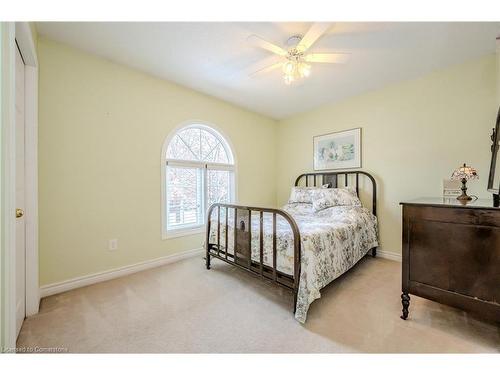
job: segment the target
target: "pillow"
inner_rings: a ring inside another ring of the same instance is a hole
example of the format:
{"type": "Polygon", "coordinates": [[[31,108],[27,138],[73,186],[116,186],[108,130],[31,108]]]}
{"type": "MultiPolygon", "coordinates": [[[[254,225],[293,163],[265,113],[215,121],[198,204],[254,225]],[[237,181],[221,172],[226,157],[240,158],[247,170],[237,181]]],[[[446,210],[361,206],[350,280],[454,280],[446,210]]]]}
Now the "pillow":
{"type": "Polygon", "coordinates": [[[314,211],[318,212],[319,211],[330,207],[339,206],[361,206],[361,203],[358,197],[357,197],[355,189],[347,187],[348,188],[341,188],[319,189],[312,193],[312,202],[314,211]]]}
{"type": "Polygon", "coordinates": [[[312,214],[314,211],[311,203],[289,203],[284,206],[283,207],[282,209],[293,215],[305,215],[312,214]]]}
{"type": "Polygon", "coordinates": [[[322,188],[314,187],[292,187],[290,198],[289,197],[288,203],[312,203],[312,193],[317,190],[319,190],[322,188]]]}

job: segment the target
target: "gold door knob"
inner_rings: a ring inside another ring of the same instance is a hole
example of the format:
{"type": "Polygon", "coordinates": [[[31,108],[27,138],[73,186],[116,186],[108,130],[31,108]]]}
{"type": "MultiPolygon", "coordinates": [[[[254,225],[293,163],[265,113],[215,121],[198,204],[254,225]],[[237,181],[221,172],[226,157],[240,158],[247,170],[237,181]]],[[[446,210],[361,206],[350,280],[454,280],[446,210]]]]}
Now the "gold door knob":
{"type": "Polygon", "coordinates": [[[25,212],[21,209],[17,208],[16,211],[16,218],[20,218],[23,217],[24,213],[25,212]]]}

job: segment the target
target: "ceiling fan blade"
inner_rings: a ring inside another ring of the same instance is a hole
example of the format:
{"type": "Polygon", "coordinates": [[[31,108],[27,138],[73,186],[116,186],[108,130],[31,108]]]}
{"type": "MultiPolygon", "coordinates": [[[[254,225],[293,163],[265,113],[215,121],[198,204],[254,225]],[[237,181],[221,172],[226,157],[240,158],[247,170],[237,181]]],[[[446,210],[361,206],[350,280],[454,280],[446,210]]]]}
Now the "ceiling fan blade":
{"type": "Polygon", "coordinates": [[[309,62],[318,63],[338,63],[340,64],[345,63],[349,60],[350,54],[344,53],[311,53],[313,54],[309,54],[304,57],[305,61],[309,62]]]}
{"type": "Polygon", "coordinates": [[[252,35],[247,38],[248,42],[257,47],[262,48],[269,51],[281,56],[285,56],[287,55],[287,51],[280,47],[257,36],[258,35],[252,35]]]}
{"type": "Polygon", "coordinates": [[[282,62],[278,62],[271,65],[264,67],[249,74],[250,77],[254,77],[271,71],[282,66],[282,62]]]}
{"type": "Polygon", "coordinates": [[[300,51],[304,52],[308,49],[332,26],[332,23],[314,23],[301,40],[297,47],[300,51]]]}
{"type": "Polygon", "coordinates": [[[245,74],[251,77],[260,75],[268,72],[282,66],[284,59],[275,55],[271,55],[266,58],[262,59],[259,61],[253,64],[244,70],[245,74]]]}

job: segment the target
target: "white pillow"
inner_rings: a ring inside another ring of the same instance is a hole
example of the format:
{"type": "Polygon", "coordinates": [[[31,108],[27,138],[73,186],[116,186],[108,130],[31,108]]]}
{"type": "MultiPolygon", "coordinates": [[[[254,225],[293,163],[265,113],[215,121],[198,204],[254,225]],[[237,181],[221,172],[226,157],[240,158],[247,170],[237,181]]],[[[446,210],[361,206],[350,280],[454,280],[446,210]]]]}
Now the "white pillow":
{"type": "Polygon", "coordinates": [[[302,187],[298,186],[296,187],[292,187],[290,197],[288,201],[288,203],[312,203],[312,196],[313,192],[319,190],[323,189],[325,188],[315,187],[302,187]]]}
{"type": "Polygon", "coordinates": [[[312,202],[314,211],[318,212],[319,211],[330,207],[339,206],[362,206],[361,202],[357,196],[355,189],[349,187],[345,188],[341,188],[319,189],[312,193],[312,202]]]}

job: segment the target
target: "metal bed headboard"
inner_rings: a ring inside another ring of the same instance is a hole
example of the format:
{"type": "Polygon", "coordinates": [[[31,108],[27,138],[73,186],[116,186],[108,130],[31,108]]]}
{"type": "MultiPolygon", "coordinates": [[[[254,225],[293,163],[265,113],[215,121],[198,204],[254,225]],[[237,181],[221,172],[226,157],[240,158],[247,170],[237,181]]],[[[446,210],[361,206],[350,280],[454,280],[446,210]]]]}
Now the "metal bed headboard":
{"type": "Polygon", "coordinates": [[[366,172],[357,170],[357,171],[322,172],[305,173],[298,176],[295,181],[295,186],[299,186],[300,180],[305,179],[305,186],[315,186],[328,184],[330,188],[343,187],[349,187],[349,176],[355,175],[355,181],[354,185],[356,192],[359,198],[359,175],[363,175],[369,178],[372,184],[372,213],[376,216],[377,187],[375,179],[372,175],[366,172]],[[343,180],[343,186],[339,186],[339,180],[343,180]],[[340,178],[339,176],[344,176],[340,178]],[[312,185],[309,183],[312,182],[312,185]]]}

